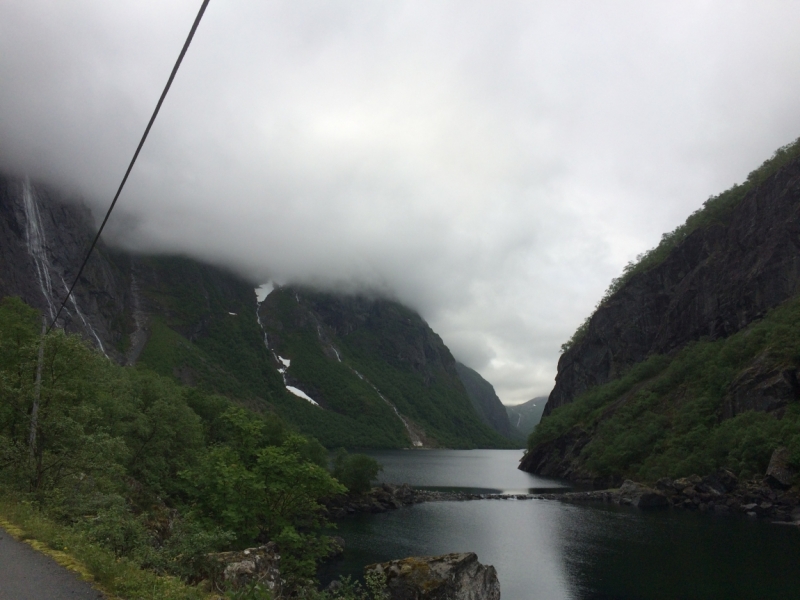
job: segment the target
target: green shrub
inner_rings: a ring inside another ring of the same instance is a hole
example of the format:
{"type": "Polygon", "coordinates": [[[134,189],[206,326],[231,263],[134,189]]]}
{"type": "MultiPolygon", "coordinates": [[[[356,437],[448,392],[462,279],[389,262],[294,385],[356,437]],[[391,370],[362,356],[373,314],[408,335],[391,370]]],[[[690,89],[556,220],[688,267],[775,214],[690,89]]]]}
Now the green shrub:
{"type": "Polygon", "coordinates": [[[327,453],[318,441],[291,432],[275,414],[256,414],[202,388],[188,389],[143,367],[122,368],[88,347],[79,337],[55,330],[44,338],[41,390],[35,445],[29,443],[35,374],[39,343],[39,314],[18,299],[6,298],[0,302],[0,486],[18,502],[7,501],[2,508],[36,538],[59,550],[74,550],[96,579],[120,597],[189,598],[200,593],[166,574],[194,583],[210,572],[206,554],[269,539],[281,540],[286,547],[287,576],[306,583],[313,581],[315,564],[328,541],[318,534],[325,523],[320,500],[346,491],[327,471],[327,453]],[[141,594],[141,580],[152,586],[149,593],[141,594]]]}
{"type": "Polygon", "coordinates": [[[376,480],[379,472],[382,471],[382,466],[373,458],[363,454],[348,454],[344,449],[340,449],[334,459],[333,476],[347,488],[350,493],[361,494],[368,492],[372,486],[372,482],[376,480]]]}

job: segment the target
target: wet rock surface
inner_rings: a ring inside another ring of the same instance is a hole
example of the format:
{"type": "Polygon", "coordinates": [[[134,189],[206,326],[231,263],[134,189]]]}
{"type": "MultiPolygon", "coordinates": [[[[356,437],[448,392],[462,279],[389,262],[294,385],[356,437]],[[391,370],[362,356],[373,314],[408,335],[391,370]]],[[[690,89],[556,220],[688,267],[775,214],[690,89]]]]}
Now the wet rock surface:
{"type": "Polygon", "coordinates": [[[494,566],[480,564],[475,553],[455,553],[440,556],[424,557],[413,557],[365,566],[365,573],[377,573],[385,576],[390,600],[500,600],[500,584],[494,566]]]}

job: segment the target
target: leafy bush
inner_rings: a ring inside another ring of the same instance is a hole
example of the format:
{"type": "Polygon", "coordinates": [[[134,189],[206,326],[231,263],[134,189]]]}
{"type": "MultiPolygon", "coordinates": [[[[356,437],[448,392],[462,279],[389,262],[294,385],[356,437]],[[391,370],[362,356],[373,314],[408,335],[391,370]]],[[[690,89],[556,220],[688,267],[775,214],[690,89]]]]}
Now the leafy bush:
{"type": "Polygon", "coordinates": [[[377,478],[378,474],[382,470],[382,466],[373,458],[363,454],[348,454],[344,449],[340,449],[334,459],[333,476],[348,489],[351,493],[358,494],[366,493],[371,489],[372,483],[377,478]]]}
{"type": "MultiPolygon", "coordinates": [[[[0,304],[0,483],[4,493],[38,508],[40,517],[29,519],[47,540],[70,539],[66,546],[86,548],[87,567],[121,597],[141,597],[130,573],[140,567],[195,583],[207,571],[206,554],[271,539],[284,544],[285,576],[303,586],[313,581],[315,563],[326,551],[327,540],[318,534],[325,523],[320,500],[346,491],[327,471],[327,453],[318,441],[290,432],[277,416],[255,414],[218,395],[182,386],[145,368],[121,368],[87,346],[79,337],[55,330],[42,339],[38,332],[39,314],[18,299],[5,297],[0,304]],[[38,420],[31,419],[39,345],[44,349],[38,420]],[[112,563],[127,575],[118,583],[112,563]],[[30,443],[31,429],[36,433],[35,444],[30,443]]],[[[184,590],[174,579],[147,578],[157,588],[184,590]]]]}

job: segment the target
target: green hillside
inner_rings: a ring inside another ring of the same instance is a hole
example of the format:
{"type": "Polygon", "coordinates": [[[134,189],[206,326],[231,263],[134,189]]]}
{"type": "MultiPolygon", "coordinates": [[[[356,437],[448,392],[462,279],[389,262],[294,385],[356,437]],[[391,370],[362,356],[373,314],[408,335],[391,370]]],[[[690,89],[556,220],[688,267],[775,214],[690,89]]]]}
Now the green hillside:
{"type": "Polygon", "coordinates": [[[276,289],[261,306],[260,313],[272,347],[277,354],[292,361],[287,376],[328,410],[347,414],[361,422],[368,422],[392,441],[410,441],[403,425],[390,403],[420,436],[424,445],[458,448],[481,447],[507,447],[510,443],[480,420],[457,374],[453,357],[440,339],[415,312],[395,302],[355,297],[339,297],[308,290],[276,289]]]}

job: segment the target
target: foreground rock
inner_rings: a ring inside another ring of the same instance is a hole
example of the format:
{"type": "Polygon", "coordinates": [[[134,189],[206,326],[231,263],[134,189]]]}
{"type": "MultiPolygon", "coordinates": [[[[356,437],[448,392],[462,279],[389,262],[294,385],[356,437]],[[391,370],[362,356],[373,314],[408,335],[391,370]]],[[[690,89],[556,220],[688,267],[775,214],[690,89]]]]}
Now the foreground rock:
{"type": "Polygon", "coordinates": [[[268,589],[274,598],[280,597],[281,588],[280,569],[280,556],[277,551],[277,547],[274,542],[270,542],[265,545],[240,551],[217,553],[208,555],[213,571],[211,579],[215,583],[238,590],[257,583],[268,589]]]}
{"type": "Polygon", "coordinates": [[[439,556],[429,557],[414,557],[365,566],[365,573],[377,573],[385,576],[389,593],[389,600],[500,600],[500,586],[495,567],[479,564],[476,553],[456,553],[439,556]]]}

